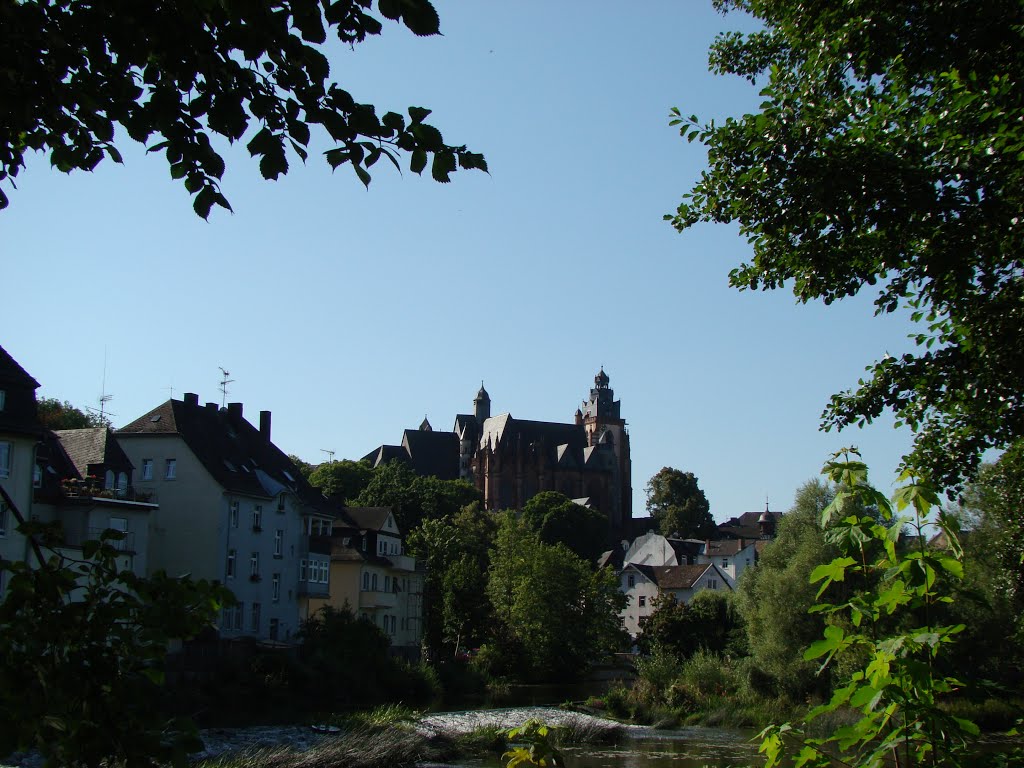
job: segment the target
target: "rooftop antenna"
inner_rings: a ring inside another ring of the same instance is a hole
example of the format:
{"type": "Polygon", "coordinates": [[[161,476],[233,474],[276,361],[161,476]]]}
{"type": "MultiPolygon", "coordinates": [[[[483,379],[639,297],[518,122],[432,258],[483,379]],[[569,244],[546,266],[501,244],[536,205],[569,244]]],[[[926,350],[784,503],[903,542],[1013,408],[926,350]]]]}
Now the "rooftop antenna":
{"type": "Polygon", "coordinates": [[[110,422],[109,416],[116,416],[116,414],[106,412],[106,403],[113,399],[113,394],[107,394],[105,385],[107,358],[107,350],[105,346],[104,353],[104,362],[101,389],[101,394],[97,400],[100,407],[97,409],[87,407],[88,410],[98,415],[100,423],[104,426],[108,426],[110,422]]]}
{"type": "Polygon", "coordinates": [[[228,392],[227,385],[234,382],[236,380],[229,379],[230,372],[222,367],[218,367],[222,374],[222,379],[219,385],[219,388],[222,394],[222,408],[226,407],[226,399],[228,392]]]}
{"type": "Polygon", "coordinates": [[[328,457],[328,463],[333,463],[334,459],[335,451],[326,449],[320,449],[322,453],[325,453],[328,457]]]}

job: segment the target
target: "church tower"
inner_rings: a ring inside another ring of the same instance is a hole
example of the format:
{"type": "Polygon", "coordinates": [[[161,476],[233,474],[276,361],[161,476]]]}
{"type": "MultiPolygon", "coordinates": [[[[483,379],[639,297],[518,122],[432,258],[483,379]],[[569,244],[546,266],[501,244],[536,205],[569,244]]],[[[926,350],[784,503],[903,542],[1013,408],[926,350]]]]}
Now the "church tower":
{"type": "Polygon", "coordinates": [[[474,413],[477,421],[481,426],[485,420],[490,417],[490,410],[491,402],[488,394],[484,387],[483,382],[481,382],[481,386],[474,401],[474,413]]]}
{"type": "MultiPolygon", "coordinates": [[[[631,464],[629,438],[625,420],[621,418],[621,402],[614,399],[614,391],[609,387],[610,379],[602,367],[594,379],[594,386],[590,391],[589,399],[583,402],[581,412],[588,448],[610,446],[614,450],[616,486],[613,491],[615,509],[611,516],[613,530],[620,530],[628,526],[632,515],[631,464]]],[[[580,424],[580,417],[576,416],[576,423],[580,424]]]]}

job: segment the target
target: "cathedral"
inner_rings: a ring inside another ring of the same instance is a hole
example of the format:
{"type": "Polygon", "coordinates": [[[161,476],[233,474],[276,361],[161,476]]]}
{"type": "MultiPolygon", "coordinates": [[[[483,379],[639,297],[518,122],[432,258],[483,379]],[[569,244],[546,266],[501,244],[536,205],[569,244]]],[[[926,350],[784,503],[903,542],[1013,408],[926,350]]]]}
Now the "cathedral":
{"type": "Polygon", "coordinates": [[[607,374],[601,369],[595,378],[587,400],[576,411],[572,424],[515,419],[509,412],[491,416],[491,399],[482,384],[473,403],[473,414],[457,414],[453,432],[434,432],[426,418],[418,430],[406,430],[400,446],[382,445],[363,458],[375,466],[396,458],[409,464],[415,472],[447,479],[459,477],[473,483],[480,490],[488,509],[519,509],[538,492],[556,491],[607,514],[615,536],[629,529],[632,512],[631,462],[629,436],[607,374]]]}

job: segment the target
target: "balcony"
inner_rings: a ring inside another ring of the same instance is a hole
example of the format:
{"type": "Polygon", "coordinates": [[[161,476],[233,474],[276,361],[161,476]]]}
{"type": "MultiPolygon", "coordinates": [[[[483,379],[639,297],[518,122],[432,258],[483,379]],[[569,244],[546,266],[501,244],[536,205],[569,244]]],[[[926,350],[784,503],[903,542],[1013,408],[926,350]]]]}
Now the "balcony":
{"type": "Polygon", "coordinates": [[[308,597],[325,598],[329,597],[329,584],[300,581],[297,590],[298,596],[303,597],[308,597]]]}
{"type": "Polygon", "coordinates": [[[408,572],[413,572],[415,569],[415,559],[406,555],[390,555],[386,557],[392,564],[395,569],[408,572]]]}
{"type": "Polygon", "coordinates": [[[387,608],[394,608],[397,604],[397,594],[392,592],[374,591],[361,591],[359,597],[359,608],[364,609],[387,608]]]}
{"type": "MultiPolygon", "coordinates": [[[[93,540],[98,541],[103,533],[109,529],[92,527],[84,530],[76,526],[64,526],[63,537],[63,546],[75,548],[81,548],[85,541],[93,540]]],[[[117,551],[132,554],[136,553],[135,544],[135,533],[130,531],[122,532],[123,538],[118,540],[108,539],[107,543],[117,551]]]]}

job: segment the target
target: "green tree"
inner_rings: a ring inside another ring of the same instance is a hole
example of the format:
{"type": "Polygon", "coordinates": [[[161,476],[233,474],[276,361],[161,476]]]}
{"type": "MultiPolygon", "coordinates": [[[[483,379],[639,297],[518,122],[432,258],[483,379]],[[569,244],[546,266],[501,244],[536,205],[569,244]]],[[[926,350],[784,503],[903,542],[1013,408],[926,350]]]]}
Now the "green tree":
{"type": "Polygon", "coordinates": [[[597,510],[591,509],[575,503],[562,493],[547,491],[536,495],[527,502],[523,509],[523,519],[539,533],[541,540],[548,544],[563,543],[579,557],[593,565],[608,546],[611,533],[610,523],[606,515],[597,510]]]}
{"type": "Polygon", "coordinates": [[[426,566],[424,593],[424,639],[431,658],[449,658],[463,649],[480,647],[490,636],[493,624],[491,605],[484,588],[490,561],[490,550],[497,532],[497,519],[475,502],[451,516],[425,519],[408,537],[409,550],[416,552],[426,566]]]}
{"type": "Polygon", "coordinates": [[[39,421],[45,427],[52,430],[61,430],[91,428],[109,426],[109,420],[100,418],[98,414],[85,412],[73,405],[68,401],[61,401],[56,398],[41,398],[37,404],[39,421]]]}
{"type": "Polygon", "coordinates": [[[308,481],[310,475],[317,467],[317,466],[304,461],[296,455],[292,454],[288,454],[288,458],[308,481]]]}
{"type": "MultiPolygon", "coordinates": [[[[214,204],[230,208],[219,186],[226,165],[214,144],[245,140],[265,179],[276,179],[289,170],[289,157],[307,158],[312,128],[319,127],[336,145],[323,154],[333,168],[349,163],[362,183],[370,184],[370,169],[382,156],[398,167],[400,157],[407,154],[411,171],[421,173],[430,161],[432,178],[445,183],[457,168],[487,170],[484,158],[462,146],[447,145],[436,128],[424,122],[430,110],[410,106],[406,116],[390,111],[379,117],[373,105],[362,103],[330,79],[330,66],[323,50],[331,31],[347,47],[383,32],[382,18],[400,22],[417,35],[439,35],[439,18],[429,0],[378,0],[375,17],[372,0],[259,0],[252,2],[193,3],[179,0],[163,3],[88,2],[30,0],[0,3],[0,50],[5,51],[3,69],[19,76],[6,78],[0,116],[0,182],[14,179],[25,166],[25,155],[32,151],[48,153],[51,164],[61,171],[92,170],[106,157],[121,163],[116,145],[129,138],[165,155],[173,178],[182,180],[198,215],[206,218],[214,204]]],[[[9,203],[0,189],[0,209],[9,203]]]]}
{"type": "Polygon", "coordinates": [[[660,595],[655,602],[655,611],[645,620],[638,642],[641,651],[648,654],[667,653],[680,660],[686,660],[698,651],[704,651],[720,655],[739,649],[745,649],[746,643],[739,637],[744,631],[742,618],[735,609],[731,593],[715,590],[701,590],[689,604],[678,603],[671,594],[660,595]]]}
{"type": "Polygon", "coordinates": [[[596,571],[562,544],[548,545],[523,521],[510,512],[501,522],[492,556],[487,588],[497,625],[496,642],[507,657],[519,660],[518,676],[528,679],[574,679],[610,653],[626,646],[618,615],[625,604],[625,596],[619,591],[617,577],[609,568],[596,571]]]}
{"type": "Polygon", "coordinates": [[[27,535],[36,563],[0,561],[6,591],[0,606],[0,712],[5,726],[0,729],[0,754],[35,747],[44,757],[46,767],[72,765],[92,768],[104,765],[148,766],[169,761],[187,766],[187,752],[200,747],[194,724],[184,719],[169,719],[161,709],[163,674],[169,639],[188,639],[211,625],[220,607],[234,599],[226,589],[203,581],[169,577],[161,571],[146,579],[117,567],[119,533],[107,530],[100,541],[85,542],[78,560],[56,548],[63,537],[58,524],[22,523],[18,530],[27,535]]]}
{"type": "Polygon", "coordinates": [[[656,521],[663,535],[685,538],[707,538],[714,534],[715,524],[709,510],[709,503],[694,474],[669,467],[664,467],[650,479],[646,487],[648,513],[656,521]]]}
{"type": "Polygon", "coordinates": [[[433,477],[420,477],[407,465],[395,459],[373,469],[370,481],[358,496],[349,502],[351,506],[385,506],[393,509],[398,525],[404,533],[409,534],[425,519],[438,519],[455,514],[464,507],[482,500],[480,494],[472,484],[462,480],[443,480],[433,477]]]}
{"type": "MultiPolygon", "coordinates": [[[[820,583],[813,612],[828,617],[823,637],[806,649],[804,660],[819,661],[821,671],[846,658],[849,665],[828,702],[813,708],[805,718],[806,724],[841,708],[854,712],[858,719],[821,737],[805,737],[791,765],[830,768],[839,757],[843,764],[876,768],[894,761],[902,767],[975,765],[977,757],[967,745],[980,732],[975,724],[951,713],[945,704],[964,684],[943,671],[943,663],[964,626],[945,622],[943,607],[955,602],[963,572],[962,551],[958,543],[956,519],[938,507],[936,488],[904,471],[892,502],[868,484],[867,468],[851,448],[836,454],[823,471],[838,489],[831,504],[822,512],[821,522],[838,551],[838,557],[812,570],[811,583],[820,583]],[[925,528],[939,527],[949,546],[942,552],[925,545],[925,528]],[[913,545],[903,549],[897,544],[904,526],[911,530],[913,545]],[[865,588],[850,590],[850,582],[865,588]]],[[[787,724],[765,728],[761,749],[767,756],[767,768],[778,766],[795,728],[787,724]]]]}
{"type": "Polygon", "coordinates": [[[344,459],[342,460],[323,463],[311,471],[307,478],[310,484],[320,490],[325,496],[343,501],[356,498],[368,485],[372,477],[373,470],[367,462],[344,459]]]}
{"type": "Polygon", "coordinates": [[[916,432],[913,452],[906,459],[947,488],[972,475],[985,448],[1007,446],[1024,435],[1024,277],[1024,221],[1024,6],[1017,0],[802,2],[794,0],[713,0],[720,10],[744,10],[758,22],[757,32],[720,34],[710,52],[713,72],[738,75],[756,83],[763,97],[758,112],[707,124],[672,110],[683,135],[707,145],[708,168],[670,219],[680,231],[700,222],[736,223],[754,250],[751,259],[730,272],[730,284],[741,289],[773,289],[790,286],[801,303],[819,299],[827,304],[865,290],[874,292],[876,315],[907,307],[918,325],[916,353],[879,359],[856,389],[834,395],[822,415],[825,430],[870,422],[887,409],[916,432]]]}
{"type": "Polygon", "coordinates": [[[815,677],[816,666],[802,659],[803,651],[820,637],[825,623],[820,615],[807,612],[816,602],[816,588],[809,583],[810,575],[816,567],[831,560],[836,554],[835,547],[827,543],[820,522],[822,512],[834,498],[834,488],[820,480],[811,480],[798,489],[793,507],[779,522],[776,538],[764,548],[756,568],[747,570],[738,584],[736,596],[737,606],[746,624],[749,648],[756,667],[763,676],[760,687],[767,693],[784,693],[799,701],[807,691],[823,686],[815,677]]]}

